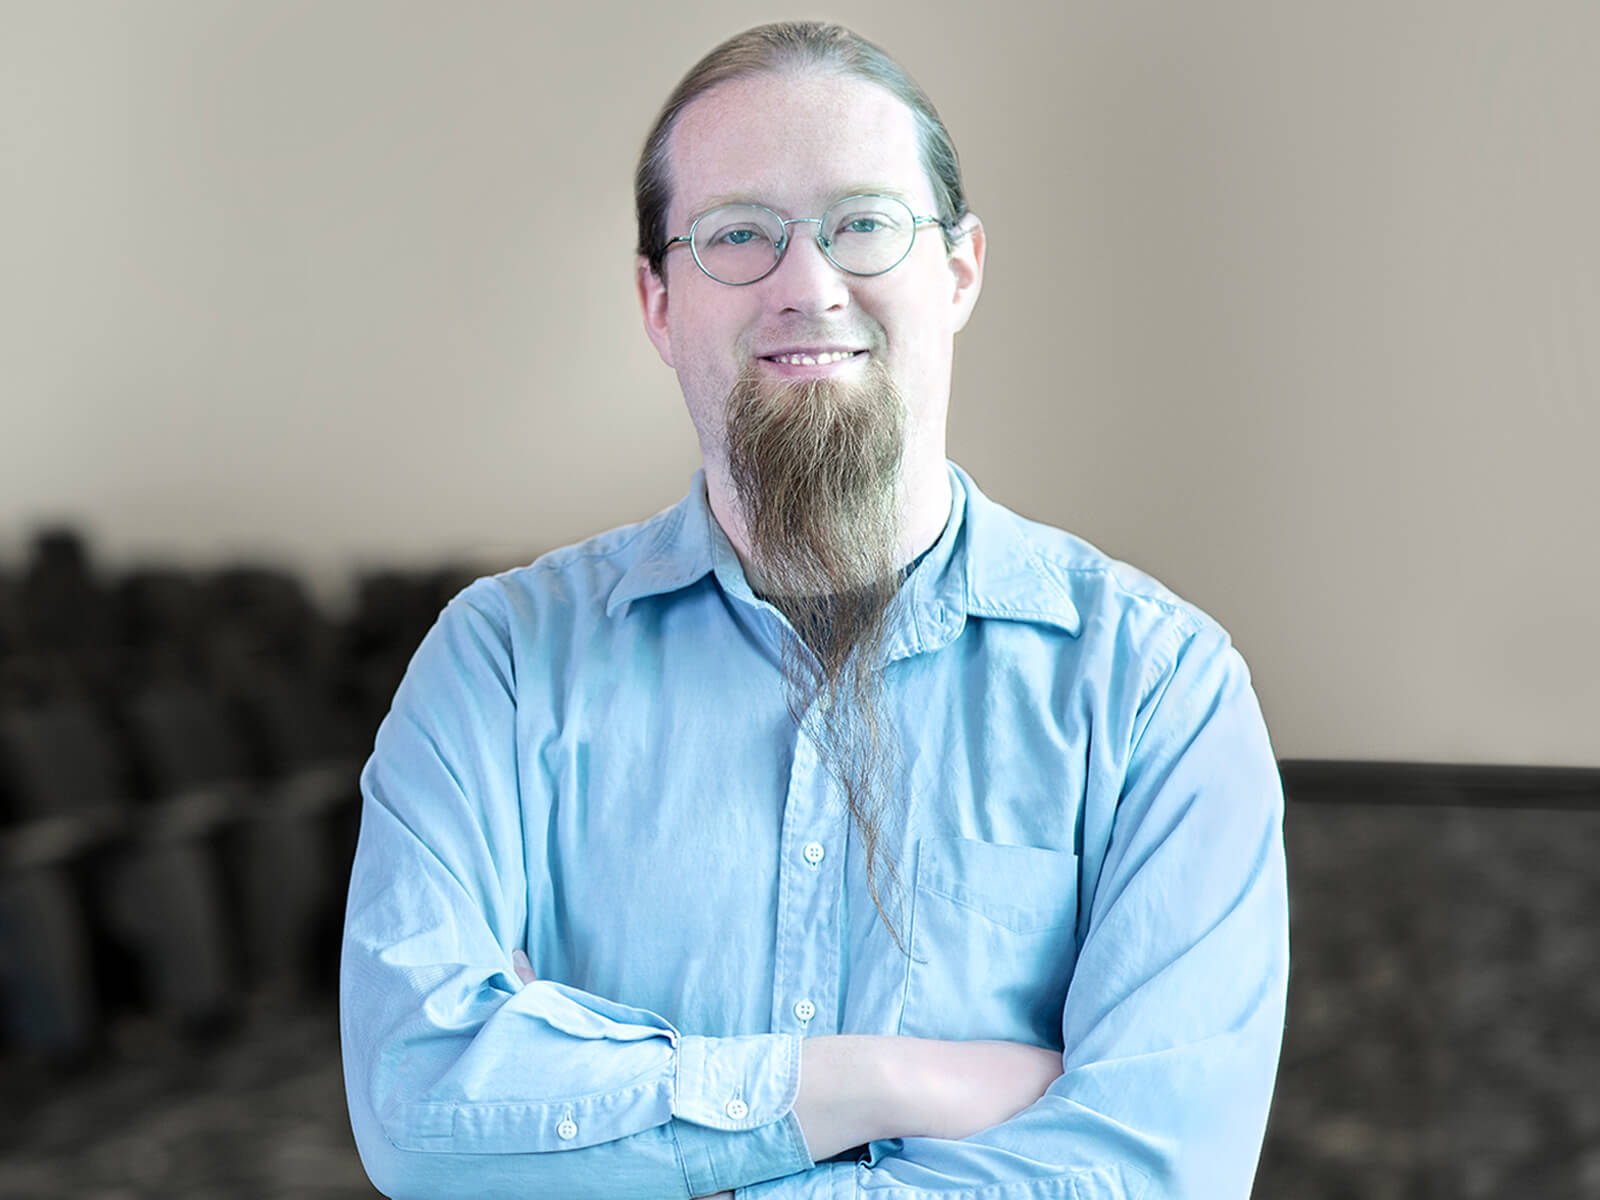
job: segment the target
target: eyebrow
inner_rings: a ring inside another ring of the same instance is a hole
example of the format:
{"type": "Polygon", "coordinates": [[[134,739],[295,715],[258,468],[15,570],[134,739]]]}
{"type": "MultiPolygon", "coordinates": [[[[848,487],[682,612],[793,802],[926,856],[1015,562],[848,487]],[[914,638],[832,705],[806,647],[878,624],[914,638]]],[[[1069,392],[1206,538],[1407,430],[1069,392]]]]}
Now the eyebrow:
{"type": "MultiPolygon", "coordinates": [[[[837,189],[833,192],[824,207],[850,196],[865,194],[883,195],[900,200],[915,211],[915,206],[906,192],[894,186],[879,184],[863,184],[837,189]]],[[[711,197],[695,208],[690,209],[691,218],[729,204],[755,204],[770,208],[774,207],[762,200],[754,198],[752,193],[724,193],[711,197]]]]}

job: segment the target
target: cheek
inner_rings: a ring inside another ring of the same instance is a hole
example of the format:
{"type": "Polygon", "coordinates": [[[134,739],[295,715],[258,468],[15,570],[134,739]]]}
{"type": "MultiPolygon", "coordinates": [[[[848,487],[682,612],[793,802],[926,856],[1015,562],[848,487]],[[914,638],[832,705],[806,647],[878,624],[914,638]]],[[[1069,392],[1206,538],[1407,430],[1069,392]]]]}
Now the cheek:
{"type": "MultiPolygon", "coordinates": [[[[922,342],[936,342],[950,334],[952,326],[954,279],[943,257],[929,254],[930,261],[919,263],[915,271],[908,271],[904,286],[885,298],[883,316],[894,321],[904,338],[915,338],[922,342]]],[[[905,263],[896,273],[910,265],[905,263]]]]}
{"type": "Polygon", "coordinates": [[[693,303],[683,305],[668,318],[675,352],[702,363],[727,363],[736,355],[745,327],[740,314],[725,305],[706,303],[702,297],[694,296],[693,303]]]}
{"type": "Polygon", "coordinates": [[[928,365],[930,359],[937,360],[942,354],[941,347],[947,347],[951,336],[950,307],[931,285],[925,292],[904,300],[891,311],[885,311],[883,315],[891,341],[897,348],[906,365],[912,367],[928,365]]]}
{"type": "Polygon", "coordinates": [[[891,346],[891,365],[897,381],[907,393],[908,403],[918,410],[928,407],[948,389],[952,351],[951,308],[944,293],[936,291],[943,281],[931,279],[922,294],[907,299],[891,313],[885,312],[884,319],[893,321],[888,330],[891,346]]]}
{"type": "Polygon", "coordinates": [[[692,404],[709,410],[719,406],[732,386],[736,373],[733,334],[707,319],[705,314],[698,313],[670,322],[675,369],[682,389],[692,404]]]}

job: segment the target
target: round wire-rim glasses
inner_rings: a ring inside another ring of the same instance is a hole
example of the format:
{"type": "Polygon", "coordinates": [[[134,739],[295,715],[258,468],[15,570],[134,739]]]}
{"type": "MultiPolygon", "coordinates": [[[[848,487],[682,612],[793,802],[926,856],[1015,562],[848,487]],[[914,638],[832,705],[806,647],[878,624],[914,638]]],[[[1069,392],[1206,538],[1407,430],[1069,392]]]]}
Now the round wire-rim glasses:
{"type": "Polygon", "coordinates": [[[739,203],[719,206],[697,216],[686,234],[669,239],[662,247],[662,256],[679,244],[688,244],[697,267],[710,279],[728,286],[746,286],[764,279],[778,267],[791,243],[789,225],[815,224],[818,247],[837,269],[857,277],[882,275],[902,263],[913,248],[917,226],[945,223],[937,216],[918,216],[898,197],[863,192],[842,198],[829,206],[819,218],[784,218],[763,204],[739,203]]]}

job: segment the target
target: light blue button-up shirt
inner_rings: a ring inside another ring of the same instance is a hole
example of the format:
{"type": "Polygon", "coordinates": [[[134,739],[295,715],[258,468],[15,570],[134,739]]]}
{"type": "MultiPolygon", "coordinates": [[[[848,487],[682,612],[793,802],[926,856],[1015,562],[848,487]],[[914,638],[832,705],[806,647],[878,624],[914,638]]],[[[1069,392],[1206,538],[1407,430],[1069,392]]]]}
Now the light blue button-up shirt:
{"type": "Polygon", "coordinates": [[[349,899],[341,981],[343,1055],[353,1131],[369,1175],[391,1197],[679,1199],[737,1187],[739,1198],[1245,1198],[1263,1135],[1285,1015],[1287,923],[1279,777],[1245,665],[1219,626],[1142,574],[1063,532],[1023,520],[988,499],[952,465],[953,510],[940,538],[900,590],[884,667],[904,778],[881,844],[898,860],[903,888],[885,900],[912,953],[901,954],[868,897],[862,854],[837,784],[817,760],[814,712],[795,727],[780,678],[783,617],[754,595],[696,480],[687,499],[663,513],[473,584],[450,603],[416,653],[363,775],[364,810],[349,899]],[[830,1032],[1019,1041],[1063,1051],[1063,1075],[1012,1120],[962,1141],[904,1137],[813,1164],[794,1115],[803,1037],[830,1032]],[[521,985],[510,956],[525,949],[539,980],[521,985]]]}

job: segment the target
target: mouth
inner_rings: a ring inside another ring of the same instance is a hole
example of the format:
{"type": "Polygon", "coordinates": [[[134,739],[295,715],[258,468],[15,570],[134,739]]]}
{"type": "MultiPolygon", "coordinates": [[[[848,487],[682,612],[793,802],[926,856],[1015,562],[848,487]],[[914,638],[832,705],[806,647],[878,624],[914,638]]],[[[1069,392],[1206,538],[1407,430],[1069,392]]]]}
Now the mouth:
{"type": "Polygon", "coordinates": [[[868,350],[824,347],[810,347],[788,349],[772,354],[759,356],[758,360],[768,368],[782,375],[806,377],[826,376],[850,369],[850,364],[865,362],[869,355],[868,350]]]}

